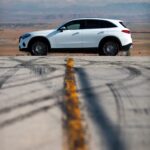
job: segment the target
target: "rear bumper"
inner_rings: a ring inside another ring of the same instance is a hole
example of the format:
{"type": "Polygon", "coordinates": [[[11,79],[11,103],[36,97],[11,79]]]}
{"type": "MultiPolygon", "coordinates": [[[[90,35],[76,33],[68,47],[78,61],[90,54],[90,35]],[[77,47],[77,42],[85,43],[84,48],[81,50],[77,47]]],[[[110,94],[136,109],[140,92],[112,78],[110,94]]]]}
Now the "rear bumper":
{"type": "Polygon", "coordinates": [[[129,51],[129,49],[131,49],[133,44],[131,43],[123,46],[122,47],[122,51],[129,51]]]}

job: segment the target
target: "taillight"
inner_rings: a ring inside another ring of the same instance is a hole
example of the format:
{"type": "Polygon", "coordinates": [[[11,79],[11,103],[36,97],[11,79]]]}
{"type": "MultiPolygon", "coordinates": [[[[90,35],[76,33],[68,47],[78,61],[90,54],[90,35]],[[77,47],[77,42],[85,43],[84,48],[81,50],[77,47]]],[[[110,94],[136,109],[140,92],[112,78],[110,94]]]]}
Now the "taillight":
{"type": "Polygon", "coordinates": [[[122,32],[129,34],[131,33],[130,30],[122,30],[122,32]]]}

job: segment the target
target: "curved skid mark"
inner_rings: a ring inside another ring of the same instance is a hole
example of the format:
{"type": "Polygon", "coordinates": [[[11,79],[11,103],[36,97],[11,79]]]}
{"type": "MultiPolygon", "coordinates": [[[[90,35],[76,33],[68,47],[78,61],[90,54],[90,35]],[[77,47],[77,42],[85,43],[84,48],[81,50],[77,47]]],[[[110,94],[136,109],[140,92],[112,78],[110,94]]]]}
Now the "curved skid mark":
{"type": "MultiPolygon", "coordinates": [[[[4,83],[5,85],[5,82],[15,74],[19,69],[20,68],[15,67],[17,68],[12,68],[7,71],[6,73],[1,76],[0,77],[0,90],[2,87],[4,83]]],[[[17,64],[17,66],[18,66],[18,65],[17,64]]]]}
{"type": "Polygon", "coordinates": [[[109,84],[106,84],[112,93],[114,97],[116,106],[116,110],[118,115],[118,122],[119,126],[122,122],[123,120],[124,122],[125,115],[125,111],[123,106],[124,106],[121,99],[121,96],[118,89],[114,87],[116,86],[112,83],[107,83],[109,84]]]}
{"type": "Polygon", "coordinates": [[[21,121],[22,121],[38,114],[41,113],[45,112],[59,104],[58,102],[56,103],[55,103],[52,105],[48,106],[44,106],[35,110],[33,110],[22,115],[20,115],[11,119],[5,121],[1,123],[0,124],[0,129],[1,129],[8,126],[13,125],[13,124],[18,122],[21,121]]]}
{"type": "Polygon", "coordinates": [[[25,106],[32,105],[43,102],[48,101],[51,99],[57,97],[55,96],[60,96],[58,95],[59,91],[57,91],[57,94],[51,95],[52,96],[48,95],[46,96],[41,98],[37,98],[37,99],[25,102],[21,103],[11,106],[0,109],[0,116],[2,114],[9,113],[14,110],[25,107],[25,106]]]}

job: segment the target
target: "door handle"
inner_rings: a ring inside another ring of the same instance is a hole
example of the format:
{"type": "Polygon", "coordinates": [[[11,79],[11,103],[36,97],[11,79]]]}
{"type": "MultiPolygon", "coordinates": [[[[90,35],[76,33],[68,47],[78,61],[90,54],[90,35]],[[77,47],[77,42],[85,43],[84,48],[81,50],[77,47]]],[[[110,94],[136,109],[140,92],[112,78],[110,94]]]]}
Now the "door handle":
{"type": "Polygon", "coordinates": [[[76,32],[71,35],[74,36],[80,33],[78,32],[76,32]]]}
{"type": "Polygon", "coordinates": [[[105,31],[101,31],[96,34],[103,34],[104,32],[105,31]]]}

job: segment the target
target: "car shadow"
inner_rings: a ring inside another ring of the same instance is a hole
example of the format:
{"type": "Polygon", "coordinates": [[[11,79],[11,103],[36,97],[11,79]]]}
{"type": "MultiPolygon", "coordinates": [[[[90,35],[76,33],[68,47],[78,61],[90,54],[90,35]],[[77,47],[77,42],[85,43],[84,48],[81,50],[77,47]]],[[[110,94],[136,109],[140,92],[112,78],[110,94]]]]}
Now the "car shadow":
{"type": "Polygon", "coordinates": [[[95,48],[94,50],[94,48],[90,49],[84,48],[86,49],[78,48],[76,49],[51,49],[50,52],[53,53],[79,53],[92,54],[98,54],[98,49],[95,48]]]}
{"type": "MultiPolygon", "coordinates": [[[[88,111],[92,121],[93,121],[96,129],[97,129],[99,137],[102,134],[105,141],[106,141],[107,149],[110,150],[126,150],[125,145],[121,138],[121,133],[117,126],[114,125],[105,112],[105,111],[101,104],[101,97],[99,96],[95,93],[93,88],[88,88],[88,90],[84,90],[82,91],[84,98],[85,103],[87,107],[87,111],[88,111]]],[[[75,68],[75,70],[78,76],[82,88],[84,89],[88,87],[91,87],[91,84],[88,76],[86,72],[83,68],[75,68]]]]}

